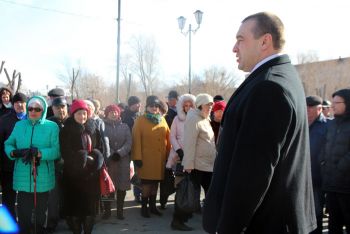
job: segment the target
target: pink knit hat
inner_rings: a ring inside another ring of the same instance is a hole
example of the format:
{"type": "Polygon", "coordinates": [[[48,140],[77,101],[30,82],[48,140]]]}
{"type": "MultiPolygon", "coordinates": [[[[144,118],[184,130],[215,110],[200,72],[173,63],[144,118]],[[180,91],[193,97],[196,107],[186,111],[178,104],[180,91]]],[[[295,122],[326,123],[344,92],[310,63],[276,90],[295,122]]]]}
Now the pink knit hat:
{"type": "Polygon", "coordinates": [[[83,100],[75,100],[72,104],[70,108],[70,114],[73,115],[76,111],[81,110],[86,110],[88,113],[89,116],[89,109],[85,101],[83,100]]]}
{"type": "Polygon", "coordinates": [[[117,105],[114,104],[110,105],[106,107],[104,113],[106,118],[108,116],[109,112],[114,111],[115,111],[119,114],[117,115],[120,115],[120,109],[117,105]]]}

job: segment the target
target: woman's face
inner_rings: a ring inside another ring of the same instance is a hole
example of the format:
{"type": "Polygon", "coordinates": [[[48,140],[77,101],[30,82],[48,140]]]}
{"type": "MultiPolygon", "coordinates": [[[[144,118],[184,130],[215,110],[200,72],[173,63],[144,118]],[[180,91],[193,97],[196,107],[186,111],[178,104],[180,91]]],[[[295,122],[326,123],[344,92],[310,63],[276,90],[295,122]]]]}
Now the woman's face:
{"type": "Polygon", "coordinates": [[[214,112],[214,120],[217,122],[221,122],[223,114],[223,110],[218,110],[214,112]]]}
{"type": "Polygon", "coordinates": [[[342,97],[338,96],[334,96],[332,101],[332,105],[333,111],[335,116],[340,116],[344,114],[345,114],[346,108],[345,100],[342,97]]]}
{"type": "Polygon", "coordinates": [[[108,114],[107,118],[110,120],[116,121],[114,120],[119,120],[119,113],[116,111],[110,111],[108,114]]]}
{"type": "Polygon", "coordinates": [[[41,118],[43,111],[44,110],[40,107],[35,105],[36,106],[30,106],[28,107],[28,111],[29,115],[28,115],[30,120],[39,120],[41,118]]]}
{"type": "Polygon", "coordinates": [[[74,119],[77,123],[81,124],[85,124],[88,118],[88,112],[85,110],[79,110],[75,112],[74,115],[74,119]]]}
{"type": "Polygon", "coordinates": [[[209,104],[204,104],[202,105],[202,109],[201,111],[204,117],[209,117],[209,115],[210,115],[213,104],[214,103],[207,103],[209,104]]]}
{"type": "Polygon", "coordinates": [[[185,101],[183,104],[183,109],[186,114],[192,107],[193,109],[193,103],[190,101],[185,101]]]}
{"type": "Polygon", "coordinates": [[[146,109],[147,111],[148,112],[152,114],[159,114],[160,112],[160,105],[158,104],[152,104],[148,106],[147,107],[146,109]]]}
{"type": "Polygon", "coordinates": [[[2,103],[7,104],[10,102],[10,93],[8,91],[4,90],[2,93],[1,97],[2,101],[2,103]]]}

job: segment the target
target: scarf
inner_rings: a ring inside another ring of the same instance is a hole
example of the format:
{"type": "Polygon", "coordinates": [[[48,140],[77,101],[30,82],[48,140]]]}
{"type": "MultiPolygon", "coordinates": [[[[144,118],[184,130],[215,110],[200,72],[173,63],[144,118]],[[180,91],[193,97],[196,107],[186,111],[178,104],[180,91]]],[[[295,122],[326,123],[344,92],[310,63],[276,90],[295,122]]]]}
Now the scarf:
{"type": "Polygon", "coordinates": [[[27,116],[25,112],[19,112],[21,113],[16,113],[17,118],[20,120],[27,119],[27,116]]]}
{"type": "Polygon", "coordinates": [[[148,112],[146,114],[145,112],[145,117],[150,121],[155,124],[159,124],[161,121],[161,117],[163,117],[159,114],[152,114],[148,112]]]}

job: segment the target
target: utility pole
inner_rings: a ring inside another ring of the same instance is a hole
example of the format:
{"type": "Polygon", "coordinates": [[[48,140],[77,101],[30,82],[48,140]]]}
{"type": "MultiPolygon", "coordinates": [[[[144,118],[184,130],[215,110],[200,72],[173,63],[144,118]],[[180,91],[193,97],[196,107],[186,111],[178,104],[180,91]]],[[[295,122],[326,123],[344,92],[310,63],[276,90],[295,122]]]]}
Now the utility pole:
{"type": "Polygon", "coordinates": [[[118,0],[118,19],[117,17],[118,24],[117,46],[117,60],[116,77],[116,103],[119,103],[119,74],[120,56],[120,30],[121,12],[121,0],[118,0]]]}

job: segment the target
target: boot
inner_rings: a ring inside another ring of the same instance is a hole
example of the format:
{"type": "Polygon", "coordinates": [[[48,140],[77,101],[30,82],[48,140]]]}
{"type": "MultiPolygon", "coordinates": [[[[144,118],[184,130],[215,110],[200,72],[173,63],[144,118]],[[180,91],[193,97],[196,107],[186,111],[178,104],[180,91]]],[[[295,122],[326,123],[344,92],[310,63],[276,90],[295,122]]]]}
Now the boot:
{"type": "Polygon", "coordinates": [[[141,212],[141,216],[145,218],[150,218],[150,216],[149,211],[147,206],[148,204],[148,199],[149,201],[148,197],[142,197],[141,204],[142,202],[141,212]]]}
{"type": "Polygon", "coordinates": [[[156,195],[151,195],[149,201],[150,208],[150,212],[156,215],[161,216],[162,216],[162,213],[157,209],[156,204],[156,195]]]}
{"type": "Polygon", "coordinates": [[[183,222],[178,219],[176,219],[174,218],[171,223],[171,227],[173,230],[186,231],[191,231],[194,229],[188,226],[183,222]]]}
{"type": "MultiPolygon", "coordinates": [[[[72,232],[74,233],[72,234],[81,234],[82,228],[82,221],[80,217],[70,217],[70,220],[69,220],[71,227],[70,227],[72,232]]],[[[67,222],[68,224],[68,221],[67,222]]]]}
{"type": "Polygon", "coordinates": [[[117,193],[117,218],[121,220],[123,220],[126,218],[123,215],[123,210],[124,202],[126,194],[126,191],[122,191],[118,190],[117,193]]]}
{"type": "Polygon", "coordinates": [[[105,220],[110,218],[111,214],[111,202],[107,201],[105,201],[104,203],[103,201],[104,210],[104,214],[103,212],[102,219],[104,219],[105,220]]]}
{"type": "Polygon", "coordinates": [[[83,226],[84,232],[84,234],[91,234],[92,232],[92,231],[94,224],[94,217],[92,216],[86,216],[84,220],[83,226]]]}

